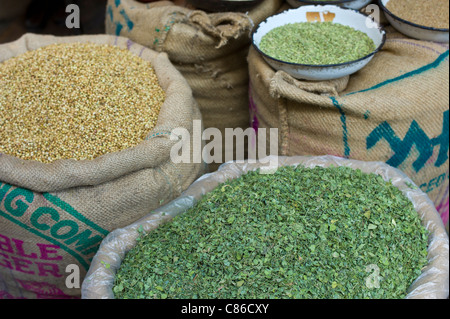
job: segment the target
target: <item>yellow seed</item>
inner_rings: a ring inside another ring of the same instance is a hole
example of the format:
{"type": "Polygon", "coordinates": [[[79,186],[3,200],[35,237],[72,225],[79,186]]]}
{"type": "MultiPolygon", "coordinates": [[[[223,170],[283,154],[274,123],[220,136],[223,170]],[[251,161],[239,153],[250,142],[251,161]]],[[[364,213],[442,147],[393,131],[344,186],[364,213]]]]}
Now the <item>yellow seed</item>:
{"type": "Polygon", "coordinates": [[[122,150],[136,145],[143,141],[156,124],[161,107],[165,99],[165,93],[159,84],[156,74],[151,64],[125,49],[112,46],[87,43],[72,43],[68,44],[55,44],[25,53],[0,63],[0,152],[28,160],[35,160],[47,163],[60,159],[90,160],[105,154],[122,150]]]}
{"type": "Polygon", "coordinates": [[[403,19],[414,23],[420,25],[428,27],[449,29],[449,0],[390,0],[385,7],[395,15],[403,19]]]}

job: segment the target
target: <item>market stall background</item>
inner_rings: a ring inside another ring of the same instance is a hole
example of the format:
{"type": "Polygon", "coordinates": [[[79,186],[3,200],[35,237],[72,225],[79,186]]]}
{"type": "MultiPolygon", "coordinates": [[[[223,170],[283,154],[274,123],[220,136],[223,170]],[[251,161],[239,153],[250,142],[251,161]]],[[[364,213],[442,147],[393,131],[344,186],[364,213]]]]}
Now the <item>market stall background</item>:
{"type": "Polygon", "coordinates": [[[77,35],[81,33],[86,34],[101,34],[105,33],[105,9],[107,0],[78,0],[74,1],[58,0],[33,0],[19,0],[15,1],[7,0],[2,0],[0,3],[0,43],[5,43],[13,41],[19,38],[24,34],[28,32],[43,34],[49,34],[61,36],[77,35]],[[78,3],[80,10],[81,29],[70,29],[66,27],[65,22],[67,15],[65,9],[68,3],[78,3]]]}

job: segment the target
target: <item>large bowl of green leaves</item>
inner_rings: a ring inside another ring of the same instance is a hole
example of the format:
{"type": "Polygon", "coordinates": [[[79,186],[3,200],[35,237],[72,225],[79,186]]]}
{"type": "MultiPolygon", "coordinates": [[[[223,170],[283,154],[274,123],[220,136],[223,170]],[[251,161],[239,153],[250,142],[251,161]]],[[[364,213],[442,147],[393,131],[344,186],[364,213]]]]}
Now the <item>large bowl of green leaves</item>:
{"type": "Polygon", "coordinates": [[[440,216],[431,200],[412,180],[399,170],[381,162],[366,162],[332,156],[271,156],[259,161],[230,162],[222,165],[218,171],[202,176],[175,200],[155,210],[127,227],[116,229],[103,240],[82,285],[82,298],[87,299],[280,299],[418,299],[447,298],[449,290],[448,236],[440,216]]]}
{"type": "Polygon", "coordinates": [[[339,78],[355,73],[367,65],[378,51],[382,50],[386,37],[385,32],[382,27],[368,16],[351,9],[347,9],[332,5],[323,6],[304,6],[286,11],[270,17],[258,25],[252,35],[252,43],[256,50],[262,55],[266,62],[276,70],[284,71],[296,79],[321,81],[339,78]]]}

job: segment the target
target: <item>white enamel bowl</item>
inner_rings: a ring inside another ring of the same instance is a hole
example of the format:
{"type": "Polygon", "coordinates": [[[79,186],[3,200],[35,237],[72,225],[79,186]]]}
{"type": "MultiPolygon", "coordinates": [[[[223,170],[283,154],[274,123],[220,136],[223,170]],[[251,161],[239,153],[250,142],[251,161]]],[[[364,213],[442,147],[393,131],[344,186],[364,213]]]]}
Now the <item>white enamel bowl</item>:
{"type": "Polygon", "coordinates": [[[252,38],[252,44],[270,66],[276,70],[283,70],[292,76],[297,79],[319,81],[335,79],[355,73],[367,65],[384,44],[386,39],[385,32],[378,24],[371,19],[355,10],[347,9],[332,5],[324,6],[302,6],[298,8],[288,10],[268,18],[259,25],[253,33],[252,38]],[[313,20],[330,21],[351,27],[365,33],[374,41],[376,49],[369,54],[357,60],[338,64],[326,65],[312,65],[293,63],[278,60],[267,55],[259,49],[259,45],[263,36],[273,29],[280,26],[291,23],[306,22],[316,23],[313,20]]]}
{"type": "Polygon", "coordinates": [[[407,36],[416,39],[427,41],[449,43],[449,28],[443,29],[428,27],[419,25],[403,19],[395,15],[386,8],[386,6],[389,0],[379,0],[379,4],[384,12],[386,18],[391,25],[397,30],[407,36]]]}

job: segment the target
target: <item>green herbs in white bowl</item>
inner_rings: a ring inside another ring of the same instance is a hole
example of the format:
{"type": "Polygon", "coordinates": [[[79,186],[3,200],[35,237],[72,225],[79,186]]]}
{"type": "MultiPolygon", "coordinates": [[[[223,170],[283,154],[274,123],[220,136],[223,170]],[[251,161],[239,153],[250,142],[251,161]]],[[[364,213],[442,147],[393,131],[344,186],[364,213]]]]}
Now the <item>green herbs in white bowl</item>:
{"type": "Polygon", "coordinates": [[[262,55],[266,62],[276,70],[281,70],[286,72],[297,79],[318,81],[335,79],[355,73],[367,65],[376,53],[381,49],[385,42],[385,31],[375,22],[368,17],[354,10],[346,9],[331,5],[324,6],[304,6],[286,11],[268,18],[258,26],[253,34],[253,45],[262,55]]]}
{"type": "Polygon", "coordinates": [[[331,22],[319,22],[315,23],[307,22],[300,22],[287,24],[273,29],[262,37],[259,47],[262,52],[276,59],[288,62],[301,64],[318,65],[337,64],[357,60],[371,53],[375,50],[375,43],[362,31],[356,30],[349,26],[331,22]]]}

